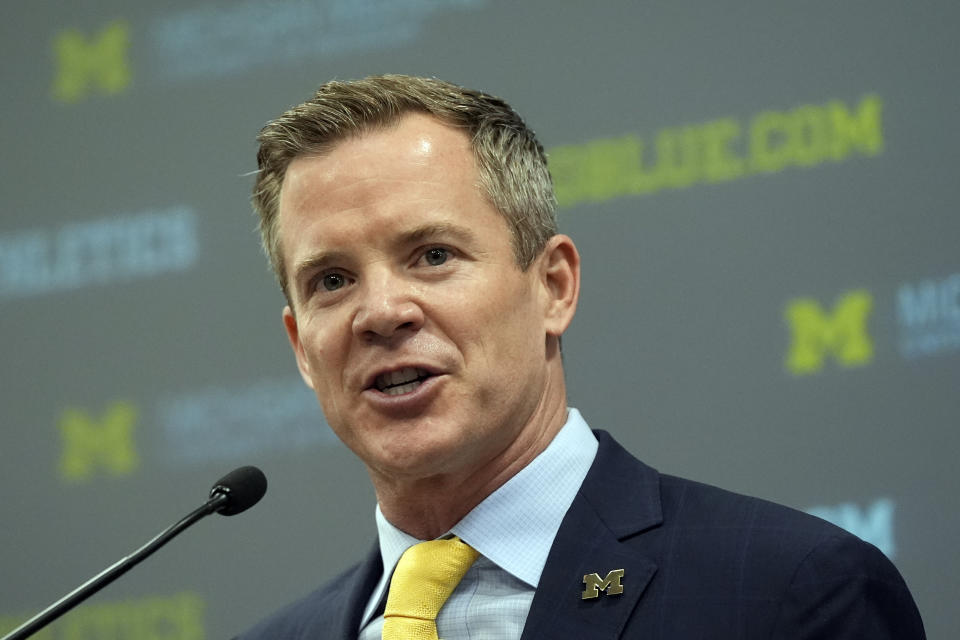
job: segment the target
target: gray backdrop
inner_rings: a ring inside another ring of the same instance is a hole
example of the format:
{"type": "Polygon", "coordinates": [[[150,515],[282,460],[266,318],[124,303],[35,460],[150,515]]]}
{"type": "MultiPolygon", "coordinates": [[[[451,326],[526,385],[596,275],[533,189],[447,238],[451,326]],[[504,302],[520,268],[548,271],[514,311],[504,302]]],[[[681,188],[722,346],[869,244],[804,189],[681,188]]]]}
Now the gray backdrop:
{"type": "Polygon", "coordinates": [[[238,517],[209,519],[57,624],[46,638],[221,638],[237,632],[351,564],[372,544],[374,499],[362,466],[331,436],[311,394],[300,382],[280,322],[281,297],[261,256],[248,201],[258,128],[326,80],[389,72],[431,75],[505,96],[547,145],[561,201],[561,225],[582,250],[584,286],[580,310],[564,342],[571,403],[656,468],[816,512],[878,545],[902,569],[933,639],[955,633],[960,518],[955,497],[960,356],[960,263],[957,3],[953,2],[570,2],[483,0],[382,0],[38,3],[6,2],[2,24],[3,210],[0,220],[0,395],[3,521],[0,537],[0,627],[7,628],[120,557],[201,502],[213,480],[240,463],[261,465],[271,484],[263,504],[238,517]]]}

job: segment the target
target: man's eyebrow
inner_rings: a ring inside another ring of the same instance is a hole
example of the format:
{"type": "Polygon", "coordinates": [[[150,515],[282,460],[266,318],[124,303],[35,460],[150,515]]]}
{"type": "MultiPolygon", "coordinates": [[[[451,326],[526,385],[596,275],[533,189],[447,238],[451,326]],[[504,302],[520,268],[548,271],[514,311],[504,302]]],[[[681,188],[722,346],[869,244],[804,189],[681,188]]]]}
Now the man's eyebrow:
{"type": "Polygon", "coordinates": [[[431,223],[416,227],[407,231],[402,232],[397,239],[396,244],[401,245],[407,245],[433,238],[447,236],[465,242],[473,242],[476,238],[475,234],[467,227],[451,223],[431,223]]]}

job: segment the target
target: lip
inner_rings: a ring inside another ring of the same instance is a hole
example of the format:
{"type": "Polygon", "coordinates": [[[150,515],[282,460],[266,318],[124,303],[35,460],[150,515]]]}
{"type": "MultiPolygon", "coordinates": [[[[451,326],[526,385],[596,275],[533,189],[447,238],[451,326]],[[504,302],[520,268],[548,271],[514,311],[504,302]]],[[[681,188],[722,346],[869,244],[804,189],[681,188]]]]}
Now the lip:
{"type": "MultiPolygon", "coordinates": [[[[447,375],[431,373],[431,376],[424,381],[414,390],[400,395],[389,395],[379,390],[371,384],[360,393],[365,401],[381,412],[398,415],[418,413],[424,410],[429,403],[436,397],[446,380],[447,375]]],[[[381,372],[391,371],[394,369],[388,369],[381,372]]],[[[419,367],[425,370],[430,370],[425,367],[419,367]]]]}
{"type": "Polygon", "coordinates": [[[403,363],[380,369],[367,376],[364,380],[361,388],[364,391],[374,390],[378,393],[383,393],[376,389],[375,384],[377,377],[394,371],[398,371],[407,368],[411,368],[420,369],[425,371],[432,377],[424,382],[427,382],[435,376],[442,375],[442,371],[434,367],[420,363],[403,363]]]}

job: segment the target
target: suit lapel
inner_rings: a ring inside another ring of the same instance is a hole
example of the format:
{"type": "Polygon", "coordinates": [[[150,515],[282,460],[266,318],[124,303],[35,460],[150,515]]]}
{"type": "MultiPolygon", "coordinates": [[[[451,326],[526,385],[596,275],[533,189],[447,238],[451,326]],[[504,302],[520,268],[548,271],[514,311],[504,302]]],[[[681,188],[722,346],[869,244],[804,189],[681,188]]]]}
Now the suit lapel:
{"type": "Polygon", "coordinates": [[[340,637],[351,640],[356,639],[359,633],[360,621],[371,594],[378,581],[383,570],[379,544],[375,543],[362,564],[360,566],[352,585],[346,590],[347,598],[339,628],[340,637]]]}
{"type": "Polygon", "coordinates": [[[360,620],[369,598],[382,572],[382,562],[378,544],[374,544],[372,549],[356,570],[344,577],[342,583],[335,586],[335,591],[331,594],[329,589],[325,589],[321,594],[325,601],[316,603],[313,616],[304,622],[296,637],[305,640],[312,640],[318,638],[328,638],[334,640],[354,640],[358,637],[360,620]]]}
{"type": "Polygon", "coordinates": [[[608,434],[597,431],[596,435],[600,443],[596,459],[563,521],[552,547],[530,610],[521,640],[550,639],[561,637],[619,637],[645,589],[657,570],[657,565],[643,553],[620,542],[625,538],[657,526],[662,522],[659,494],[659,477],[657,472],[639,462],[612,440],[608,434]],[[610,571],[623,569],[622,594],[608,594],[601,590],[596,598],[583,599],[584,575],[596,573],[603,579],[610,571]]]}

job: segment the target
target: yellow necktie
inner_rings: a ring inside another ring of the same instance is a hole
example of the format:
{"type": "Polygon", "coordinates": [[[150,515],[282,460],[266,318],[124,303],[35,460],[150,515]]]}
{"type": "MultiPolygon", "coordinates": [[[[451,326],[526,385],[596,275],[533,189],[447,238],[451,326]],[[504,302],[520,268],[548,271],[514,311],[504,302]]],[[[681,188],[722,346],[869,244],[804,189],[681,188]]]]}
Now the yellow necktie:
{"type": "Polygon", "coordinates": [[[425,541],[409,548],[401,557],[391,580],[385,609],[382,640],[438,640],[436,618],[441,608],[478,556],[478,552],[458,538],[425,541]]]}

